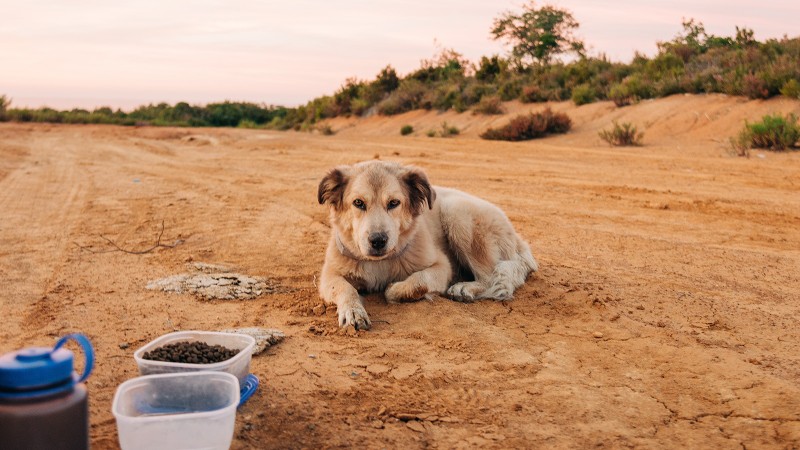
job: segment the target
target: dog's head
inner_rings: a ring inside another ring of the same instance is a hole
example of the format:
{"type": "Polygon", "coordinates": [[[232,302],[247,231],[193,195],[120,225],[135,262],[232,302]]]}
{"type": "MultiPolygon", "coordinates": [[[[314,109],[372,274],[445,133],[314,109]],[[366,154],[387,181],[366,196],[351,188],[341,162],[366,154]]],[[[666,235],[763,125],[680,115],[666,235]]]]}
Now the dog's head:
{"type": "Polygon", "coordinates": [[[414,233],[417,217],[427,209],[431,209],[436,196],[424,172],[418,168],[380,161],[369,161],[350,166],[339,166],[330,171],[320,182],[318,193],[319,204],[329,204],[331,213],[331,223],[345,247],[359,258],[378,260],[390,257],[403,250],[414,233]]]}

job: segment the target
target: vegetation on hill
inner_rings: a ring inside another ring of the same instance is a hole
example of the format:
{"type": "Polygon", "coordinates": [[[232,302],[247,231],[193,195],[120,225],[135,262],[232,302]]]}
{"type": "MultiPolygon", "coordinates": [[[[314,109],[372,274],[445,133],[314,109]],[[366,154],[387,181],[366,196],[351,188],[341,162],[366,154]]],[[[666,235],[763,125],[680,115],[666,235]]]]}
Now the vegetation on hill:
{"type": "Polygon", "coordinates": [[[763,116],[760,122],[746,123],[744,128],[737,137],[731,139],[732,146],[741,156],[747,156],[749,149],[756,148],[780,151],[795,147],[800,138],[800,124],[796,115],[792,114],[785,115],[776,114],[763,116]]]}
{"type": "Polygon", "coordinates": [[[600,138],[612,146],[641,146],[644,133],[638,130],[636,126],[628,122],[625,122],[621,124],[615,121],[612,122],[613,128],[608,130],[601,130],[598,134],[600,138]]]}
{"type": "Polygon", "coordinates": [[[390,65],[381,70],[373,80],[347,79],[337,91],[294,108],[227,102],[196,106],[181,102],[173,106],[165,104],[143,106],[129,113],[109,109],[58,111],[49,108],[31,109],[8,109],[8,99],[0,96],[0,120],[76,123],[142,124],[184,126],[240,126],[313,131],[320,120],[342,116],[361,116],[371,114],[393,115],[416,109],[465,111],[477,107],[476,112],[482,114],[502,113],[501,101],[538,102],[572,100],[578,105],[608,99],[621,107],[641,100],[681,93],[720,93],[745,96],[755,99],[782,95],[800,97],[800,37],[755,41],[753,30],[736,27],[734,36],[718,36],[707,33],[701,22],[690,19],[682,23],[682,31],[669,41],[658,43],[658,53],[651,58],[638,53],[630,63],[611,62],[605,55],[587,56],[584,43],[573,35],[579,26],[569,11],[553,6],[538,7],[531,2],[522,6],[522,12],[505,12],[496,18],[490,31],[493,38],[507,43],[511,49],[506,56],[485,56],[473,64],[453,49],[445,49],[432,59],[423,60],[419,68],[401,77],[390,65]],[[568,63],[558,58],[565,54],[575,55],[568,63]]]}
{"type": "Polygon", "coordinates": [[[550,108],[546,108],[540,112],[519,115],[515,117],[507,124],[499,128],[491,128],[482,133],[479,137],[489,140],[497,140],[516,141],[529,140],[544,137],[551,134],[562,134],[567,132],[571,127],[571,120],[566,114],[558,112],[553,112],[550,108]]]}

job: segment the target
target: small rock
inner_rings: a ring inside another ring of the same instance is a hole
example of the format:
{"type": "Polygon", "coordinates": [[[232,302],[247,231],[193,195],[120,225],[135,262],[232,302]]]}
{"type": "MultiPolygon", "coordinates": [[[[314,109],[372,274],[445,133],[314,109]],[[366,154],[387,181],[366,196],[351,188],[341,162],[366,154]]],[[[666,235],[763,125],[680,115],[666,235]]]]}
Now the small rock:
{"type": "Polygon", "coordinates": [[[387,410],[385,406],[382,405],[379,409],[377,413],[378,416],[381,416],[385,414],[387,410]]]}
{"type": "Polygon", "coordinates": [[[356,336],[357,334],[357,330],[352,326],[348,326],[345,330],[345,334],[348,336],[356,336]]]}
{"type": "Polygon", "coordinates": [[[603,337],[604,336],[602,332],[596,331],[593,333],[593,337],[597,339],[599,339],[603,337]]]}
{"type": "Polygon", "coordinates": [[[320,316],[324,315],[326,311],[326,306],[323,304],[322,304],[315,306],[312,310],[312,311],[315,315],[320,316]]]}
{"type": "Polygon", "coordinates": [[[119,348],[123,350],[124,350],[130,347],[129,343],[125,342],[119,344],[119,348]]]}
{"type": "Polygon", "coordinates": [[[406,423],[406,426],[412,430],[416,432],[422,433],[425,432],[425,428],[424,428],[423,424],[418,421],[414,420],[413,420],[406,423]]]}
{"type": "Polygon", "coordinates": [[[384,424],[382,421],[378,420],[375,420],[370,423],[370,425],[374,428],[378,429],[382,429],[384,428],[384,424]]]}
{"type": "Polygon", "coordinates": [[[256,327],[245,327],[247,328],[229,329],[221,330],[222,332],[231,333],[243,334],[251,336],[256,340],[256,344],[252,352],[252,355],[258,355],[268,348],[281,342],[285,338],[285,334],[281,331],[276,329],[268,329],[256,327]]]}
{"type": "Polygon", "coordinates": [[[635,308],[638,310],[644,310],[645,308],[644,306],[640,304],[641,305],[639,305],[635,308]]]}
{"type": "Polygon", "coordinates": [[[314,354],[310,354],[307,356],[311,359],[315,359],[318,357],[314,354]]]}

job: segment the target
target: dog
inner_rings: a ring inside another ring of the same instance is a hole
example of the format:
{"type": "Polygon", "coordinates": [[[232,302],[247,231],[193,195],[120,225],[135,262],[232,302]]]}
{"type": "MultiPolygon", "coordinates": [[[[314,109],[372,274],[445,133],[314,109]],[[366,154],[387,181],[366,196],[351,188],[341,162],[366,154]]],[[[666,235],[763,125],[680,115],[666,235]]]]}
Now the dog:
{"type": "Polygon", "coordinates": [[[509,220],[500,208],[484,200],[454,189],[432,186],[421,168],[374,160],[351,165],[334,167],[321,181],[318,190],[318,203],[328,205],[332,230],[321,274],[319,287],[320,295],[326,302],[337,306],[339,326],[353,326],[358,330],[371,328],[371,322],[365,309],[361,295],[371,292],[384,292],[386,300],[391,303],[429,299],[435,294],[444,294],[457,301],[469,302],[481,299],[508,300],[538,266],[527,243],[517,234],[509,220]]]}

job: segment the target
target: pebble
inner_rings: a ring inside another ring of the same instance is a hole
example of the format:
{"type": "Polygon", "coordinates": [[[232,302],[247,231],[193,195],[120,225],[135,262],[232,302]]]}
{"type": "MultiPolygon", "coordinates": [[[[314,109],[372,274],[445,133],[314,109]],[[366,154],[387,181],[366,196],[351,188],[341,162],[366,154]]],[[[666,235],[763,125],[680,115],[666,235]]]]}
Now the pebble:
{"type": "Polygon", "coordinates": [[[604,336],[602,332],[596,331],[593,333],[593,337],[597,339],[599,339],[603,337],[604,336]]]}
{"type": "Polygon", "coordinates": [[[421,432],[419,433],[425,432],[425,429],[422,423],[418,421],[414,420],[406,422],[406,426],[412,430],[416,432],[421,432]]]}

